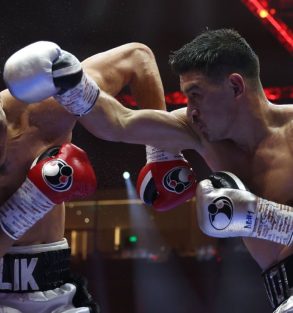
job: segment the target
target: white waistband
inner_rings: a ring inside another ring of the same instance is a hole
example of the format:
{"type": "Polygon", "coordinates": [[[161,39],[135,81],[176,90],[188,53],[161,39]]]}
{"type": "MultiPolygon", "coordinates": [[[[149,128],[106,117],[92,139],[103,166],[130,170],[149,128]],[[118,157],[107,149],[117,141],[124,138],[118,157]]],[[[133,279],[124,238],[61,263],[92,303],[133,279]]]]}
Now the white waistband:
{"type": "Polygon", "coordinates": [[[66,238],[63,238],[63,240],[51,243],[43,244],[39,244],[27,246],[14,246],[10,247],[7,253],[14,254],[23,254],[21,253],[31,254],[44,252],[60,250],[69,248],[69,246],[66,238]]]}

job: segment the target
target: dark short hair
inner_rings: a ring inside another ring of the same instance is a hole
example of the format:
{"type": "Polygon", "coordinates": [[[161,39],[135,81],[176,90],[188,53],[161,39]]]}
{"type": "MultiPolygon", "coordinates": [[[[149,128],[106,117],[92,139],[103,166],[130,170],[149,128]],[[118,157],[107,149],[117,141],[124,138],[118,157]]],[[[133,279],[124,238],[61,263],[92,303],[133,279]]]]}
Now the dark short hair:
{"type": "Polygon", "coordinates": [[[177,74],[182,74],[192,70],[200,71],[208,77],[212,79],[217,79],[232,72],[236,72],[248,78],[259,78],[259,58],[244,38],[236,31],[232,29],[218,29],[216,30],[206,30],[190,42],[186,44],[178,50],[171,53],[169,61],[173,71],[177,74]]]}

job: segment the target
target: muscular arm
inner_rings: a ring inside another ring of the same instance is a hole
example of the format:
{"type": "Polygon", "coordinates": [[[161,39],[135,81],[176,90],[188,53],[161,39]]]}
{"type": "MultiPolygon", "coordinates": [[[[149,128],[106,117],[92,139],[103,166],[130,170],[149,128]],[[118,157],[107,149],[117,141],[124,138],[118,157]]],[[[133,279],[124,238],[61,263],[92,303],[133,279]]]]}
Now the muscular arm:
{"type": "Polygon", "coordinates": [[[106,140],[127,142],[131,143],[151,145],[173,152],[177,152],[184,149],[200,149],[200,143],[199,139],[189,126],[187,121],[185,109],[173,111],[172,113],[163,112],[166,108],[162,83],[154,55],[148,47],[142,44],[136,43],[130,43],[93,56],[87,59],[83,63],[83,67],[88,74],[95,80],[104,92],[102,92],[93,110],[88,114],[79,120],[83,126],[96,136],[106,140]],[[143,110],[138,111],[130,110],[122,106],[117,100],[112,97],[118,94],[125,85],[129,85],[130,89],[138,104],[143,110]]]}
{"type": "MultiPolygon", "coordinates": [[[[178,118],[179,115],[185,118],[185,110],[169,113],[165,111],[165,105],[163,89],[155,59],[151,51],[144,45],[134,43],[129,44],[101,53],[89,58],[83,62],[84,69],[99,85],[103,91],[101,93],[94,108],[91,112],[80,119],[80,122],[90,131],[95,135],[103,139],[133,143],[149,144],[177,152],[178,150],[194,148],[194,146],[197,142],[195,137],[190,130],[184,118],[178,118]],[[110,95],[117,95],[125,85],[128,85],[140,106],[146,110],[137,111],[131,110],[124,107],[110,95]]],[[[13,243],[8,237],[0,235],[1,254],[5,251],[7,247],[13,243]]],[[[41,102],[48,105],[55,100],[51,99],[41,102]]]]}
{"type": "Polygon", "coordinates": [[[91,113],[85,116],[80,119],[81,123],[93,134],[98,137],[107,140],[124,142],[138,144],[144,144],[154,146],[174,153],[186,149],[201,149],[198,137],[192,132],[187,123],[183,123],[179,116],[183,116],[185,109],[177,110],[170,113],[165,111],[143,109],[145,110],[131,110],[124,107],[116,100],[110,96],[102,92],[94,108],[91,113]]]}
{"type": "Polygon", "coordinates": [[[145,45],[138,43],[129,43],[95,55],[82,62],[83,69],[95,80],[102,90],[115,97],[124,87],[128,85],[140,108],[157,109],[164,110],[166,109],[163,86],[155,58],[151,50],[145,45]]]}

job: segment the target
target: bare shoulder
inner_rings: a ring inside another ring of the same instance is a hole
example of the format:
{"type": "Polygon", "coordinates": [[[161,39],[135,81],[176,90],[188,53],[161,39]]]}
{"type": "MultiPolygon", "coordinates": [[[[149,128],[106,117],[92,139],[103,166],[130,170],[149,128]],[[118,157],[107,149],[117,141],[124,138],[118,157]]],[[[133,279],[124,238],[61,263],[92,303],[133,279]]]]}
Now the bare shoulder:
{"type": "Polygon", "coordinates": [[[7,89],[1,92],[1,97],[4,113],[5,111],[7,122],[12,136],[18,136],[21,134],[29,134],[34,136],[38,139],[46,142],[50,142],[54,143],[63,141],[71,136],[71,132],[76,122],[76,118],[66,110],[52,98],[46,100],[39,103],[27,104],[14,98],[7,89]]]}
{"type": "Polygon", "coordinates": [[[281,105],[277,105],[276,107],[280,116],[281,117],[276,119],[280,124],[282,126],[286,129],[286,133],[292,135],[289,137],[293,136],[293,104],[283,104],[281,105]]]}
{"type": "Polygon", "coordinates": [[[273,125],[275,130],[277,134],[283,138],[286,143],[287,147],[289,147],[293,154],[293,105],[291,104],[283,104],[281,105],[274,105],[273,125]]]}

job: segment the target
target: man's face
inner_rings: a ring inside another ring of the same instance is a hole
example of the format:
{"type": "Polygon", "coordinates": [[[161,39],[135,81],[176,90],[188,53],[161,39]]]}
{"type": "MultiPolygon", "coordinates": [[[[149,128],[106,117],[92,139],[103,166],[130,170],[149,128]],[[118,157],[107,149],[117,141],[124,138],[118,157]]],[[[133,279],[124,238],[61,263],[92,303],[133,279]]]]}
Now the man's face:
{"type": "Polygon", "coordinates": [[[187,116],[195,130],[203,135],[207,140],[212,141],[225,139],[227,135],[235,113],[236,105],[234,105],[234,94],[228,79],[224,78],[217,82],[209,80],[206,76],[199,72],[195,71],[191,71],[180,75],[180,86],[182,91],[188,99],[187,108],[187,116]]]}

